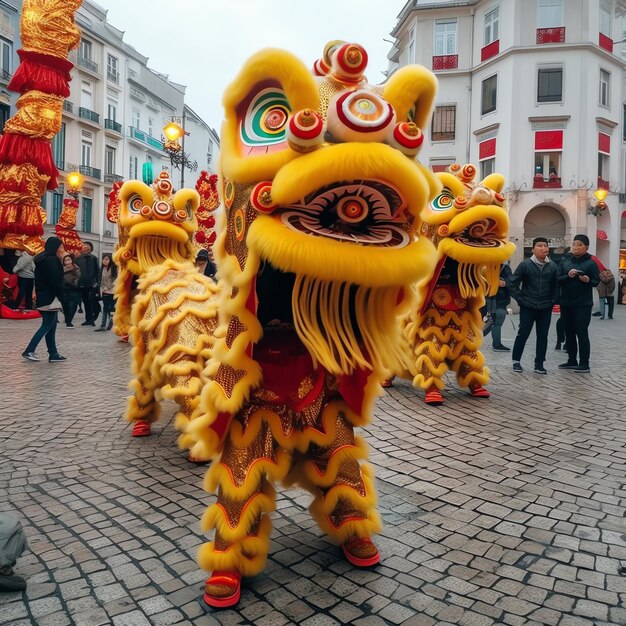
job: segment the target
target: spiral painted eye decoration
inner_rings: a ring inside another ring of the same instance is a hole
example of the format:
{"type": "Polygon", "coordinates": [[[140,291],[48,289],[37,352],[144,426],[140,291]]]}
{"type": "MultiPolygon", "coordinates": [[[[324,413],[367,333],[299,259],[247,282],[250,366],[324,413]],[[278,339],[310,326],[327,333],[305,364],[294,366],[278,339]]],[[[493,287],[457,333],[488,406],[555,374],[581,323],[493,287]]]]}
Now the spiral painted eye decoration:
{"type": "Polygon", "coordinates": [[[360,131],[364,130],[373,132],[382,129],[389,125],[394,115],[393,111],[390,105],[375,95],[364,91],[358,91],[347,93],[338,99],[337,104],[337,113],[341,121],[349,128],[360,131]]]}
{"type": "Polygon", "coordinates": [[[249,106],[244,118],[241,123],[240,133],[242,142],[249,146],[270,145],[284,142],[286,138],[286,129],[287,121],[291,113],[290,105],[283,91],[278,88],[267,88],[256,94],[249,106]]]}
{"type": "Polygon", "coordinates": [[[134,194],[128,201],[128,209],[130,213],[136,214],[140,214],[141,210],[144,205],[144,201],[142,197],[138,194],[134,194]]]}
{"type": "Polygon", "coordinates": [[[445,211],[453,207],[455,198],[454,198],[453,194],[446,189],[441,193],[433,200],[431,204],[431,208],[435,211],[445,211]]]}
{"type": "Polygon", "coordinates": [[[339,218],[345,222],[354,224],[362,221],[367,217],[369,210],[366,200],[361,197],[353,196],[340,200],[337,206],[337,214],[339,218]]]}

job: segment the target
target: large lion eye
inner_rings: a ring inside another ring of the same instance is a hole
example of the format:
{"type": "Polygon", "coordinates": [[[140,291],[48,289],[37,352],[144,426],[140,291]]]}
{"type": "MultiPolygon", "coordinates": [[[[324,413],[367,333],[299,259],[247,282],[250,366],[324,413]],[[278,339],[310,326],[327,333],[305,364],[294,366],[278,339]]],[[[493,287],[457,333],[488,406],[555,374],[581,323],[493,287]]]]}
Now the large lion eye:
{"type": "Polygon", "coordinates": [[[276,87],[261,90],[252,100],[241,123],[241,139],[244,144],[252,147],[278,144],[286,141],[286,131],[287,123],[291,110],[289,103],[283,91],[276,87]]]}
{"type": "Polygon", "coordinates": [[[454,197],[452,193],[448,190],[444,189],[439,195],[435,197],[431,204],[431,208],[435,211],[445,211],[452,208],[454,204],[454,197]]]}
{"type": "Polygon", "coordinates": [[[131,196],[128,202],[128,211],[135,214],[139,214],[144,204],[142,196],[138,194],[133,194],[135,195],[131,196]]]}

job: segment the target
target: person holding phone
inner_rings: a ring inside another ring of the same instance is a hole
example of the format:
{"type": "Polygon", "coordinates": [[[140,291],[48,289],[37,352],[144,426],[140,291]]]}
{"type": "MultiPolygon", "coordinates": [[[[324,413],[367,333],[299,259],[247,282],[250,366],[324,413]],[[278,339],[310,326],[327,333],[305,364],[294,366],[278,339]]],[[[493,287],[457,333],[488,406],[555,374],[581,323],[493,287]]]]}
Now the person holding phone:
{"type": "Polygon", "coordinates": [[[590,344],[588,330],[593,304],[593,290],[600,282],[598,265],[588,253],[589,239],[585,234],[579,234],[574,237],[570,255],[564,259],[559,269],[558,283],[560,288],[560,298],[561,318],[563,319],[568,356],[567,362],[560,364],[559,369],[570,369],[577,373],[590,373],[590,344]]]}

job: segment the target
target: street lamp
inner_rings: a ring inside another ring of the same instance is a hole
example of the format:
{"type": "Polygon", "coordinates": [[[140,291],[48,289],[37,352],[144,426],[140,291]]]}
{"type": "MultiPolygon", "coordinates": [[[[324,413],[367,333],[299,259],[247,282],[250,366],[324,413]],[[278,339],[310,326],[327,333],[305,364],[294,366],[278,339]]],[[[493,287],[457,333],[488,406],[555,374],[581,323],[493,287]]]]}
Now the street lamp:
{"type": "Polygon", "coordinates": [[[189,155],[184,152],[184,146],[185,136],[189,134],[184,128],[185,118],[184,113],[182,118],[173,117],[170,122],[163,127],[163,148],[170,158],[171,169],[181,169],[181,188],[184,187],[184,177],[185,167],[192,171],[197,170],[198,165],[197,161],[190,160],[189,155]],[[179,118],[182,123],[178,123],[179,118]]]}
{"type": "Polygon", "coordinates": [[[84,180],[84,177],[78,172],[74,171],[69,173],[66,177],[66,193],[70,196],[75,200],[77,200],[80,193],[81,193],[84,180]]]}
{"type": "Polygon", "coordinates": [[[607,207],[605,200],[608,194],[607,190],[602,188],[598,188],[592,193],[596,200],[595,204],[590,204],[588,208],[588,213],[598,217],[607,207]]]}

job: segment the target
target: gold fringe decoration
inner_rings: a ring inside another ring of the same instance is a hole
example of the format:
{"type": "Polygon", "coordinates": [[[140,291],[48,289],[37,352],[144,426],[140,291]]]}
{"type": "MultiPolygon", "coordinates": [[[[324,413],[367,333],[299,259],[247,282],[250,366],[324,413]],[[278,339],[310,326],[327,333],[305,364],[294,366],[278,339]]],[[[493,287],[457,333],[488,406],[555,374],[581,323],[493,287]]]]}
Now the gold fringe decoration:
{"type": "Polygon", "coordinates": [[[405,328],[405,334],[410,345],[414,347],[415,361],[410,370],[413,376],[413,384],[425,390],[434,384],[439,390],[444,388],[443,376],[448,368],[456,372],[459,385],[465,387],[475,382],[485,386],[489,380],[489,369],[484,367],[485,359],[480,350],[483,340],[480,307],[484,305],[484,297],[472,301],[470,309],[461,311],[444,311],[431,305],[422,317],[407,324],[405,328]]]}
{"type": "Polygon", "coordinates": [[[311,355],[315,364],[319,364],[334,375],[344,375],[352,373],[356,369],[367,369],[382,373],[391,369],[395,371],[409,367],[410,358],[399,330],[396,304],[401,290],[397,287],[372,288],[352,285],[347,283],[323,281],[313,277],[298,275],[293,289],[292,302],[294,325],[299,337],[311,355]],[[359,336],[355,329],[361,331],[359,336]]]}
{"type": "MultiPolygon", "coordinates": [[[[182,244],[164,236],[156,236],[148,235],[133,240],[136,257],[136,261],[138,272],[134,272],[140,275],[155,267],[160,265],[169,260],[179,263],[189,262],[193,257],[193,253],[188,250],[191,244],[182,244]]],[[[134,262],[129,262],[129,266],[134,265],[134,262]]]]}
{"type": "Polygon", "coordinates": [[[459,263],[458,268],[458,284],[461,296],[466,299],[476,297],[483,292],[494,296],[498,289],[500,264],[491,263],[483,265],[479,265],[468,263],[459,263]]]}

